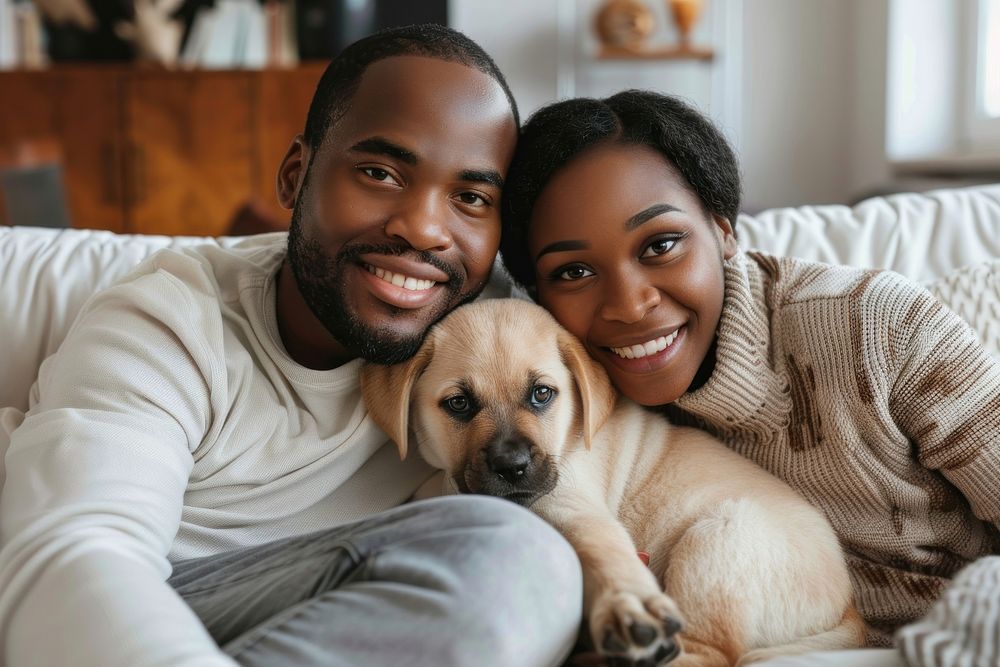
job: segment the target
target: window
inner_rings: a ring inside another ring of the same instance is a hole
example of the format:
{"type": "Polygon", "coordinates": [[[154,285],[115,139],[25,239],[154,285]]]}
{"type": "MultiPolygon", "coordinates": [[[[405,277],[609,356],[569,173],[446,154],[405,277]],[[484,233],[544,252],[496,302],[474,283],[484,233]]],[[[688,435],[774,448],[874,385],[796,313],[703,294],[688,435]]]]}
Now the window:
{"type": "Polygon", "coordinates": [[[1000,171],[1000,0],[889,0],[886,131],[886,156],[895,167],[915,172],[994,173],[1000,171]]]}
{"type": "Polygon", "coordinates": [[[1000,117],[1000,0],[981,0],[980,12],[982,16],[979,22],[981,26],[979,40],[979,84],[982,109],[989,118],[995,118],[1000,117]]]}
{"type": "Polygon", "coordinates": [[[978,153],[985,150],[996,151],[1000,146],[1000,0],[978,0],[972,10],[968,33],[970,37],[971,47],[967,70],[973,78],[966,94],[965,137],[971,152],[978,153]]]}

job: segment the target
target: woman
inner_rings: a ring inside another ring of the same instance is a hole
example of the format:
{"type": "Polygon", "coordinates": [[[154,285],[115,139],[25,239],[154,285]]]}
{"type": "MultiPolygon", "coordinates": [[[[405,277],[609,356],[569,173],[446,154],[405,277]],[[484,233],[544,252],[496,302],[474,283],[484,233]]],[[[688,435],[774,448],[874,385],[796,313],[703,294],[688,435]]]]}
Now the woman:
{"type": "Polygon", "coordinates": [[[510,270],[607,371],[620,392],[643,405],[662,409],[672,420],[700,426],[789,483],[827,513],[845,547],[861,611],[870,627],[869,645],[890,645],[894,629],[923,615],[958,569],[983,555],[1000,552],[1000,365],[979,345],[970,329],[924,290],[896,274],[820,264],[741,251],[735,241],[740,185],[737,161],[722,135],[703,116],[676,99],[648,92],[627,91],[603,100],[569,100],[542,109],[527,123],[508,178],[502,253],[510,270]]]}

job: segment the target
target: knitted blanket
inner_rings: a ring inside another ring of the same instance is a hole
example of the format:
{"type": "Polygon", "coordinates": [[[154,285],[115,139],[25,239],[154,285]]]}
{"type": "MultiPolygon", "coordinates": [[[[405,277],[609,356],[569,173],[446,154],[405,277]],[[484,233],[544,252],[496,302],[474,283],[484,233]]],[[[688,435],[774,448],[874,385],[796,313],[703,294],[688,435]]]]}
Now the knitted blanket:
{"type": "Polygon", "coordinates": [[[920,621],[901,628],[896,635],[896,643],[910,667],[994,667],[1000,664],[1000,556],[990,556],[978,560],[960,571],[926,617],[920,621]]]}
{"type": "Polygon", "coordinates": [[[967,322],[975,331],[986,349],[1000,359],[1000,259],[961,269],[947,276],[927,285],[928,290],[967,322]]]}

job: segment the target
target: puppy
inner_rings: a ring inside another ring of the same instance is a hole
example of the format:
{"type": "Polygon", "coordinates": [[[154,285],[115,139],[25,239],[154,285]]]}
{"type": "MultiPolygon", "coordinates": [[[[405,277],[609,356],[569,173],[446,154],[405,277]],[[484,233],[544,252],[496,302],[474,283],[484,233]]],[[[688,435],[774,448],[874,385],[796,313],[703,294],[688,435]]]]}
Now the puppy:
{"type": "Polygon", "coordinates": [[[613,665],[658,665],[674,659],[678,665],[741,665],[785,654],[861,646],[865,627],[854,607],[851,584],[838,541],[824,516],[790,487],[700,430],[678,427],[616,394],[601,366],[542,307],[518,300],[485,300],[457,309],[431,330],[418,354],[408,362],[390,367],[367,365],[362,372],[363,393],[373,419],[398,444],[401,457],[408,453],[411,429],[421,456],[443,472],[451,491],[494,495],[529,507],[557,528],[576,549],[584,572],[584,616],[594,648],[613,665]],[[648,568],[638,557],[639,550],[650,555],[648,568]]]}

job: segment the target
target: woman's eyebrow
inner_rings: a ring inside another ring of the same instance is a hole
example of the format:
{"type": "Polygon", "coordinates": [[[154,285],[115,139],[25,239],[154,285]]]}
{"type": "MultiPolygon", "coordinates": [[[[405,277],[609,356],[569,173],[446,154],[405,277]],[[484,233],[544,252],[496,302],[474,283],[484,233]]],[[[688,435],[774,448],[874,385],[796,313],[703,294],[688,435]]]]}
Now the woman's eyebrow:
{"type": "Polygon", "coordinates": [[[682,210],[669,204],[662,203],[653,205],[634,215],[627,220],[624,226],[626,231],[631,231],[653,218],[665,213],[676,212],[683,212],[682,210]]]}
{"type": "Polygon", "coordinates": [[[564,240],[552,243],[544,247],[537,255],[535,259],[536,263],[543,255],[550,253],[555,252],[589,249],[590,245],[588,242],[576,240],[564,240]]]}

